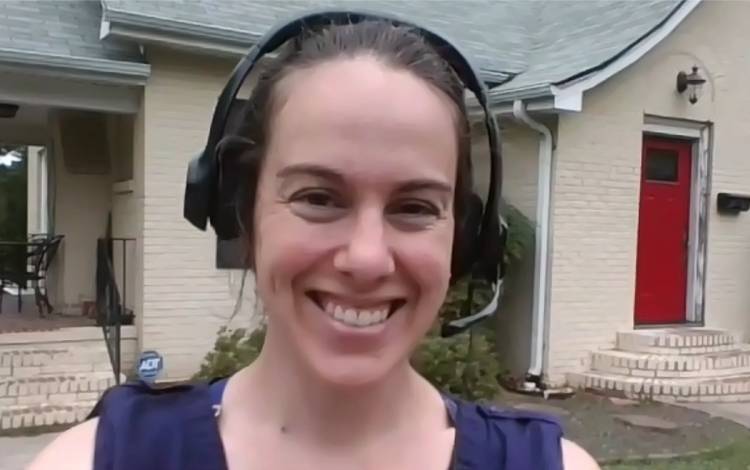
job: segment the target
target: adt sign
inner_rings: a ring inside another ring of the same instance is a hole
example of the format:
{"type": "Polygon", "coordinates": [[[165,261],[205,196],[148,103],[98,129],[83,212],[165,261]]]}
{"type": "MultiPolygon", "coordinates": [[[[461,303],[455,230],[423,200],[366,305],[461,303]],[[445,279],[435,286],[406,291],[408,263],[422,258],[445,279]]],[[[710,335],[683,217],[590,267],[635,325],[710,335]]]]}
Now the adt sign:
{"type": "Polygon", "coordinates": [[[153,383],[163,370],[163,358],[157,351],[144,351],[140,357],[138,365],[138,374],[140,379],[144,382],[153,383]]]}

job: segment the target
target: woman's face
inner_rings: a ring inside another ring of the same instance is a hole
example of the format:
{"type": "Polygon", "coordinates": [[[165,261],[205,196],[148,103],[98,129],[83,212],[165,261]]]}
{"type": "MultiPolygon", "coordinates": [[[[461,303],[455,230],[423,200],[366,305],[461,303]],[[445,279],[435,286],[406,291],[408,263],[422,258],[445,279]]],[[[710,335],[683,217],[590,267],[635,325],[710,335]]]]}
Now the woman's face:
{"type": "Polygon", "coordinates": [[[359,386],[375,382],[408,360],[410,353],[433,323],[449,284],[454,222],[452,206],[457,162],[457,138],[453,108],[450,99],[408,71],[391,68],[370,57],[326,62],[288,75],[277,87],[276,113],[259,185],[255,216],[257,288],[269,315],[269,345],[293,355],[317,377],[336,385],[359,386]]]}

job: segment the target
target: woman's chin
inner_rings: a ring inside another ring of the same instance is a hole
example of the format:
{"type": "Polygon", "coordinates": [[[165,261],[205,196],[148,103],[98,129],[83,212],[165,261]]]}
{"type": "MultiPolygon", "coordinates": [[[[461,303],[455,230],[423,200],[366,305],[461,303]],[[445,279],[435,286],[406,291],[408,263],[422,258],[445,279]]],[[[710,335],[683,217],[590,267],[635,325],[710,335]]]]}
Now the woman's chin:
{"type": "Polygon", "coordinates": [[[381,356],[355,355],[320,355],[310,354],[307,358],[312,369],[322,382],[333,386],[345,388],[356,388],[383,383],[388,376],[393,373],[396,363],[381,356]]]}

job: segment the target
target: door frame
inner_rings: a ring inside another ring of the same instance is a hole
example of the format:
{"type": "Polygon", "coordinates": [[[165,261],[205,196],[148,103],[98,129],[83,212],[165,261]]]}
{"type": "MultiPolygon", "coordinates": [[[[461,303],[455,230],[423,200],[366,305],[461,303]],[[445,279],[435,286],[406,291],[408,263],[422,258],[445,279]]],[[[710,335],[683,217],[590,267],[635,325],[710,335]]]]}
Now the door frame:
{"type": "MultiPolygon", "coordinates": [[[[686,141],[692,143],[691,164],[690,201],[686,298],[686,324],[705,326],[705,298],[708,228],[708,220],[710,204],[713,145],[712,133],[713,127],[712,122],[702,122],[648,115],[644,115],[643,138],[658,137],[686,141]]],[[[634,325],[638,327],[647,325],[634,325]]]]}

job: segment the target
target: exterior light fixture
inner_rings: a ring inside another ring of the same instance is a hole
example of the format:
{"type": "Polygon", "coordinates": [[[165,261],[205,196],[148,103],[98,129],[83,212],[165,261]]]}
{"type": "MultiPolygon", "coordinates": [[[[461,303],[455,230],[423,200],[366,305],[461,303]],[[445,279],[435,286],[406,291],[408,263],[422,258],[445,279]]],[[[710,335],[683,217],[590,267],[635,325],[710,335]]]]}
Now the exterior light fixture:
{"type": "Polygon", "coordinates": [[[0,118],[14,118],[20,106],[14,104],[6,103],[0,103],[0,118]]]}
{"type": "Polygon", "coordinates": [[[677,80],[676,87],[678,92],[681,93],[688,91],[688,99],[691,104],[695,104],[701,95],[702,87],[706,80],[699,74],[697,66],[693,66],[690,74],[680,71],[677,76],[677,80]]]}

